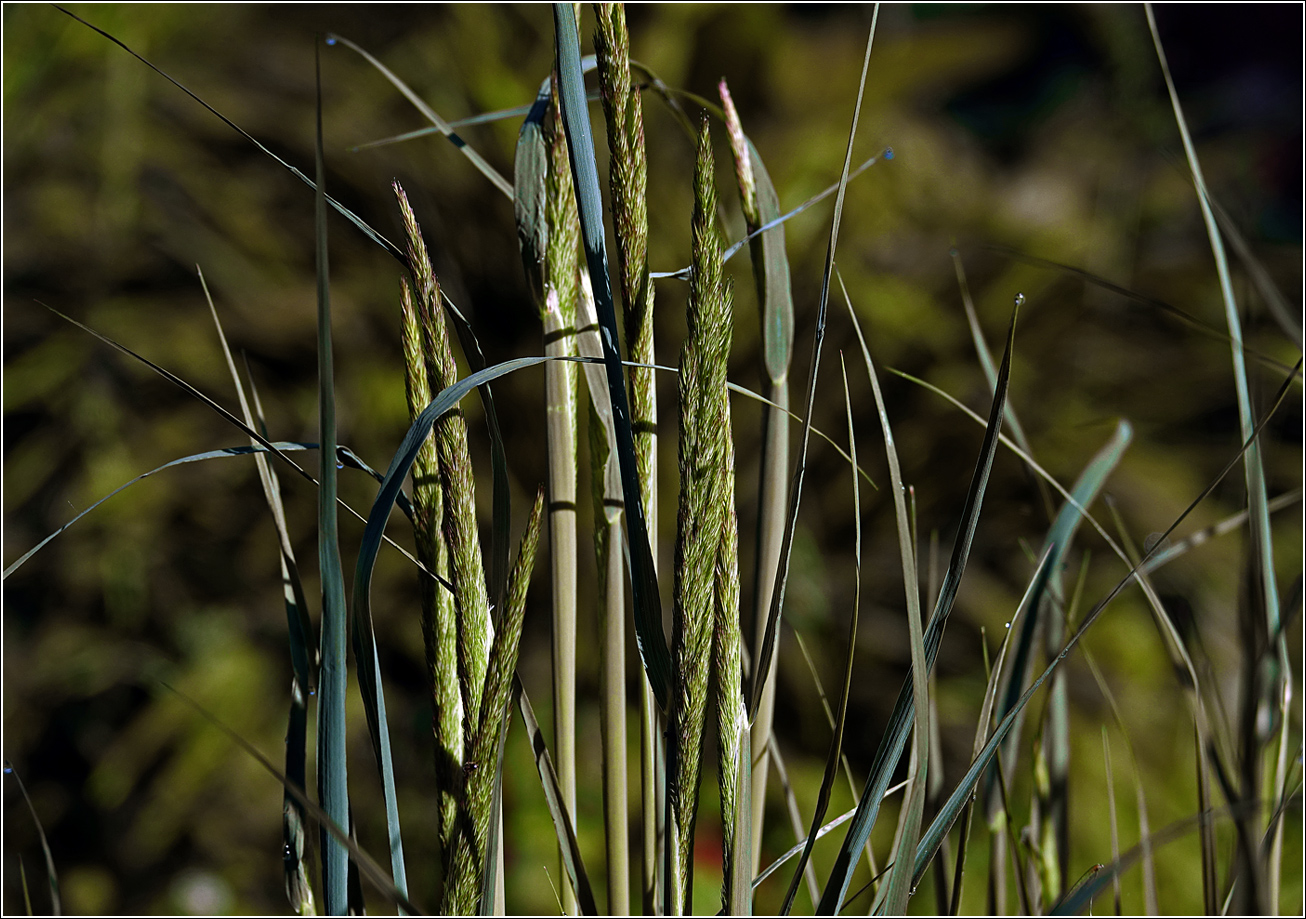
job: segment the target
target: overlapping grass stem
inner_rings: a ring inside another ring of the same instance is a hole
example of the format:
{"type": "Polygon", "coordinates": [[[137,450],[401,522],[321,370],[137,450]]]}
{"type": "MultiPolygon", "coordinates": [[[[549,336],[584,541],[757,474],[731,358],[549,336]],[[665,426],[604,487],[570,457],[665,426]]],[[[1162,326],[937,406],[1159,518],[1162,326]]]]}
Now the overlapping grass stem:
{"type": "MultiPolygon", "coordinates": [[[[594,38],[598,74],[610,154],[610,186],[628,356],[633,363],[654,363],[653,307],[654,289],[648,266],[647,170],[641,93],[632,85],[628,34],[624,4],[604,3],[594,4],[598,23],[594,38]]],[[[658,849],[663,832],[659,825],[664,812],[659,803],[661,745],[658,714],[650,687],[641,679],[640,704],[641,720],[642,866],[642,904],[645,912],[651,912],[658,897],[658,849]]],[[[628,370],[636,466],[642,489],[644,514],[653,544],[653,564],[657,565],[657,400],[653,371],[646,367],[633,367],[628,370]]],[[[629,862],[623,832],[619,841],[612,838],[613,828],[609,828],[610,877],[622,888],[611,892],[610,911],[624,909],[625,865],[629,862]]],[[[613,654],[618,637],[612,629],[604,640],[605,653],[613,654]]],[[[614,712],[607,717],[615,729],[614,712]]],[[[605,604],[613,598],[610,590],[605,596],[605,604]]]]}

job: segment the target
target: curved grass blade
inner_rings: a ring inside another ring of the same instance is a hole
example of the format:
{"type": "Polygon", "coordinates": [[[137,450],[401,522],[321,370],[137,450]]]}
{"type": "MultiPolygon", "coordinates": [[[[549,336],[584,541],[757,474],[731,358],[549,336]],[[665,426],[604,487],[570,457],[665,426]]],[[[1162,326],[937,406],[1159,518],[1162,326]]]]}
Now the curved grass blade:
{"type": "MultiPolygon", "coordinates": [[[[528,116],[533,108],[533,103],[484,113],[446,122],[449,127],[453,129],[491,123],[516,117],[528,116]]],[[[432,126],[356,145],[347,149],[351,153],[420,138],[433,134],[442,133],[440,129],[432,126]]],[[[582,59],[582,64],[588,73],[593,57],[589,56],[582,59]]],[[[598,93],[589,93],[586,100],[590,102],[597,101],[600,97],[598,93]]]]}
{"type": "Polygon", "coordinates": [[[879,9],[877,5],[867,43],[859,85],[830,232],[814,336],[799,457],[791,487],[789,513],[776,574],[775,585],[760,654],[755,662],[753,683],[748,710],[751,716],[756,716],[775,648],[779,620],[782,613],[793,539],[802,492],[816,391],[816,386],[828,307],[830,284],[849,171],[879,9]]]}
{"type": "Polygon", "coordinates": [[[855,566],[854,599],[847,640],[847,656],[835,723],[806,845],[802,851],[780,911],[782,915],[789,915],[799,884],[827,810],[834,781],[842,756],[842,744],[850,691],[859,615],[861,572],[861,515],[859,482],[856,473],[856,440],[845,366],[841,353],[841,368],[848,425],[849,447],[853,469],[853,514],[855,534],[855,566]]]}
{"type": "MultiPolygon", "coordinates": [[[[56,916],[62,915],[62,910],[57,871],[55,867],[52,853],[41,821],[19,774],[7,758],[2,769],[4,773],[12,776],[18,784],[20,791],[35,825],[43,851],[51,896],[51,913],[56,916]]],[[[29,913],[31,915],[31,906],[29,898],[27,902],[29,913]]],[[[24,875],[24,890],[26,896],[26,880],[24,875]]]]}
{"type": "MultiPolygon", "coordinates": [[[[347,783],[345,699],[347,676],[347,615],[336,511],[336,429],[333,361],[322,130],[320,51],[315,44],[316,86],[315,183],[315,236],[317,293],[319,427],[320,431],[318,517],[318,557],[323,596],[320,641],[321,676],[318,699],[318,795],[333,822],[342,827],[351,825],[347,783]]],[[[322,865],[326,910],[335,916],[348,911],[348,851],[337,838],[323,838],[322,865]]]]}
{"type": "MultiPolygon", "coordinates": [[[[924,636],[926,668],[932,668],[970,551],[995,453],[1005,406],[1017,315],[1025,297],[1017,295],[992,406],[981,451],[962,511],[960,528],[934,610],[924,636]]],[[[912,719],[913,703],[912,676],[900,691],[888,726],[877,752],[858,807],[858,814],[848,832],[818,907],[818,913],[833,914],[840,910],[853,870],[855,857],[869,837],[883,796],[905,745],[912,719]]],[[[849,314],[856,318],[849,303],[849,314]]]]}
{"type": "Polygon", "coordinates": [[[137,476],[107,494],[90,505],[42,540],[3,571],[3,578],[7,578],[49,543],[82,518],[116,495],[140,481],[166,469],[183,464],[224,457],[270,452],[282,453],[292,451],[317,449],[317,443],[276,442],[265,445],[228,447],[192,455],[173,460],[137,476]]]}
{"type": "Polygon", "coordinates": [[[585,252],[598,310],[609,394],[614,417],[625,504],[635,612],[634,620],[637,642],[657,703],[666,709],[670,673],[670,659],[662,624],[659,594],[636,465],[631,418],[620,358],[615,312],[609,279],[602,218],[602,209],[593,144],[580,67],[579,42],[573,8],[567,3],[555,3],[554,10],[559,72],[559,88],[580,215],[585,252]]]}
{"type": "Polygon", "coordinates": [[[445,121],[410,88],[380,61],[354,42],[335,34],[328,34],[326,40],[328,45],[341,44],[356,52],[371,64],[393,85],[443,134],[466,156],[476,168],[509,198],[513,198],[513,187],[500,173],[454,132],[451,126],[445,121]]]}
{"type": "MultiPolygon", "coordinates": [[[[182,91],[219,119],[310,187],[315,189],[315,183],[301,171],[280,157],[206,102],[202,98],[118,39],[61,6],[54,7],[117,45],[182,91]]],[[[406,265],[406,259],[401,250],[341,203],[327,196],[327,203],[343,215],[371,240],[383,248],[400,262],[406,265]]]]}
{"type": "Polygon", "coordinates": [[[511,372],[552,360],[586,361],[581,357],[530,356],[510,360],[487,368],[467,376],[441,391],[413,422],[395,454],[382,482],[377,496],[369,513],[356,564],[353,596],[355,615],[370,615],[370,581],[386,521],[400,491],[405,477],[415,461],[417,453],[437,418],[446,413],[475,388],[511,372]]]}
{"type": "Polygon", "coordinates": [[[167,683],[160,681],[160,685],[178,697],[223,733],[252,758],[267,772],[281,783],[288,793],[294,796],[299,804],[321,827],[324,833],[328,834],[344,848],[361,875],[365,877],[392,902],[411,915],[425,915],[394,884],[384,870],[366,851],[362,850],[346,831],[330,817],[324,808],[313,802],[301,788],[295,785],[262,753],[250,742],[189,696],[167,683]]]}

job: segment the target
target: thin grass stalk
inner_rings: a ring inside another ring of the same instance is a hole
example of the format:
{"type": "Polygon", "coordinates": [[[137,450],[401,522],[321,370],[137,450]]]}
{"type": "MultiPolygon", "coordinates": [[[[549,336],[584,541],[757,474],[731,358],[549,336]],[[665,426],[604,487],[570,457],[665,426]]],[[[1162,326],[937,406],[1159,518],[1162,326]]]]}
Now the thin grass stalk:
{"type": "MultiPolygon", "coordinates": [[[[422,627],[432,705],[432,725],[438,805],[436,811],[437,831],[442,853],[449,851],[459,799],[455,777],[461,770],[463,743],[463,705],[458,683],[456,610],[453,594],[430,576],[422,576],[419,583],[422,612],[422,627]]],[[[418,453],[413,472],[414,531],[418,558],[431,572],[447,578],[449,566],[448,552],[442,535],[443,499],[439,478],[439,462],[434,436],[427,437],[418,453]]],[[[432,400],[423,349],[423,337],[417,311],[407,279],[401,280],[402,338],[405,364],[406,394],[412,423],[432,400]]]]}
{"type": "MultiPolygon", "coordinates": [[[[764,395],[772,404],[763,410],[754,600],[754,631],[753,660],[759,661],[783,543],[788,494],[789,444],[789,394],[788,373],[792,350],[792,302],[782,226],[777,226],[751,238],[750,247],[759,304],[762,315],[764,395]],[[778,250],[780,258],[768,260],[768,249],[778,250]]],[[[766,198],[761,200],[755,169],[762,169],[760,158],[756,164],[725,80],[719,86],[747,231],[751,236],[772,219],[771,211],[779,212],[778,202],[769,179],[761,184],[766,198]]],[[[751,728],[751,747],[763,753],[752,766],[751,798],[753,803],[752,828],[753,874],[757,871],[765,817],[765,797],[769,766],[766,741],[771,731],[774,715],[776,658],[772,658],[751,728]]]]}
{"type": "MultiPolygon", "coordinates": [[[[804,824],[798,802],[788,775],[784,758],[781,754],[773,731],[769,738],[768,755],[775,768],[776,775],[785,804],[791,827],[797,841],[796,845],[793,849],[793,856],[797,857],[805,847],[807,840],[804,824]]],[[[815,906],[819,899],[820,889],[813,864],[809,860],[803,871],[812,905],[815,906]]],[[[755,885],[779,866],[777,861],[755,880],[755,885]]],[[[822,835],[837,824],[832,824],[823,830],[822,835]]],[[[796,631],[794,637],[799,637],[796,631]]]]}
{"type": "Polygon", "coordinates": [[[914,716],[912,784],[904,808],[905,817],[899,839],[895,848],[888,882],[882,890],[887,910],[893,914],[902,914],[915,887],[909,855],[914,851],[919,835],[927,788],[926,781],[929,766],[930,712],[927,681],[929,672],[925,650],[916,555],[910,528],[898,456],[877,375],[859,327],[858,333],[882,428],[890,477],[890,489],[894,500],[904,584],[912,664],[912,695],[914,716]]]}
{"type": "Polygon", "coordinates": [[[627,789],[624,570],[621,548],[621,512],[619,479],[615,476],[616,457],[610,450],[610,432],[591,401],[589,424],[594,540],[599,578],[600,679],[600,722],[603,753],[603,808],[607,862],[608,914],[626,916],[629,912],[629,862],[627,789]],[[616,502],[610,501],[610,486],[616,484],[616,502]]]}
{"type": "MultiPolygon", "coordinates": [[[[623,4],[595,3],[597,25],[594,41],[610,156],[610,187],[628,356],[633,362],[648,364],[654,363],[653,310],[654,288],[648,267],[647,170],[641,94],[631,83],[629,37],[623,4]]],[[[658,775],[662,768],[659,718],[651,688],[641,679],[641,767],[644,822],[642,868],[645,912],[652,912],[657,899],[658,850],[662,833],[657,815],[665,813],[658,800],[658,775]]],[[[643,512],[651,542],[654,571],[657,565],[657,508],[656,387],[652,369],[631,368],[629,372],[636,469],[643,498],[643,512]]]]}
{"type": "MultiPolygon", "coordinates": [[[[551,361],[545,367],[546,382],[549,520],[553,622],[552,634],[554,750],[563,799],[570,813],[576,813],[576,727],[575,720],[577,552],[577,366],[571,361],[551,361]]],[[[555,117],[554,129],[544,132],[549,156],[546,186],[546,218],[547,234],[544,298],[542,309],[546,355],[576,355],[577,253],[579,230],[575,197],[571,184],[565,135],[555,117]]],[[[574,891],[563,885],[563,904],[569,914],[576,910],[574,891]]],[[[552,78],[552,112],[558,113],[556,78],[552,78]]]]}
{"type": "Polygon", "coordinates": [[[694,180],[694,212],[692,228],[693,271],[687,313],[688,334],[682,351],[679,395],[681,435],[679,449],[680,485],[673,616],[673,691],[670,704],[667,873],[666,913],[675,916],[693,907],[693,845],[712,649],[716,569],[727,510],[722,502],[724,465],[729,451],[728,434],[721,425],[720,404],[726,390],[726,368],[730,339],[729,287],[723,276],[720,242],[714,224],[716,201],[710,133],[705,118],[700,130],[694,180]]]}
{"type": "Polygon", "coordinates": [[[497,773],[495,768],[506,719],[510,717],[510,703],[528,589],[542,518],[544,492],[542,488],[537,494],[518,552],[517,560],[510,575],[503,613],[488,662],[483,702],[468,761],[467,806],[459,818],[450,873],[441,908],[441,913],[466,915],[478,911],[481,880],[484,873],[492,800],[497,773]]]}

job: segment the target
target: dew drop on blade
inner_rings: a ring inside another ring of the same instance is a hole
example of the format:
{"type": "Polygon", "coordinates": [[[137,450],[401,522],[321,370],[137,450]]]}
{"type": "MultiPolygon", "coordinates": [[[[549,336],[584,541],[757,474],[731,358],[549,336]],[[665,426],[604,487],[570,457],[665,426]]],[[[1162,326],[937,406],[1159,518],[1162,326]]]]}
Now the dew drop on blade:
{"type": "Polygon", "coordinates": [[[887,160],[892,160],[895,155],[894,151],[892,147],[886,147],[883,153],[883,158],[887,160]]]}

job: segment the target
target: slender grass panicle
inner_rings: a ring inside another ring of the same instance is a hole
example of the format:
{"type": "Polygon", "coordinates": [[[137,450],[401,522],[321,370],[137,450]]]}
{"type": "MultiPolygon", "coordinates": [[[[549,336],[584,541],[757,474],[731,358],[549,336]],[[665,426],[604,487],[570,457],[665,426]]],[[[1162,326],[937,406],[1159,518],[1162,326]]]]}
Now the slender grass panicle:
{"type": "Polygon", "coordinates": [[[720,631],[731,646],[722,649],[721,659],[732,671],[718,677],[730,681],[721,698],[729,707],[721,714],[730,722],[733,759],[727,771],[733,773],[737,766],[739,717],[732,690],[738,686],[737,579],[726,578],[718,588],[718,566],[728,575],[732,566],[722,553],[733,552],[734,527],[726,523],[734,515],[728,404],[726,397],[726,370],[731,337],[730,286],[724,276],[720,242],[715,225],[716,195],[710,132],[705,118],[700,127],[694,182],[693,261],[687,317],[688,331],[681,358],[680,383],[679,509],[676,554],[673,650],[676,678],[670,718],[672,747],[667,758],[676,775],[669,791],[672,871],[667,874],[671,900],[667,912],[692,908],[693,843],[714,632],[720,631]],[[718,605],[722,616],[733,616],[734,626],[718,625],[718,605]]]}

